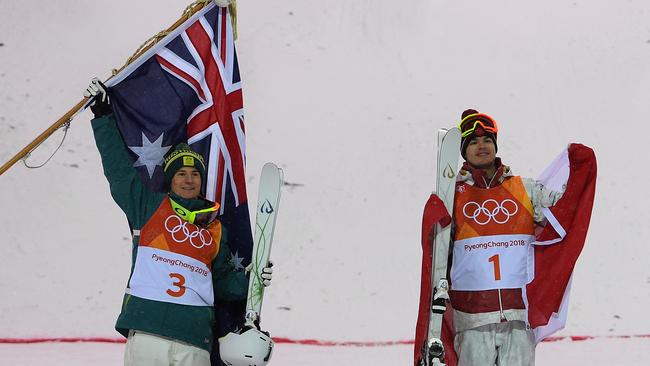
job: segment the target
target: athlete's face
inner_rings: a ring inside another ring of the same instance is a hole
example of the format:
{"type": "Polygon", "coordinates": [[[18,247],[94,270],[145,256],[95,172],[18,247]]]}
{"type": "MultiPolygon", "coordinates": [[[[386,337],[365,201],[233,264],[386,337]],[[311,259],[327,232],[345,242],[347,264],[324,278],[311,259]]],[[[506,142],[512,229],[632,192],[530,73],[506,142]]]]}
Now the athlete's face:
{"type": "Polygon", "coordinates": [[[172,192],[181,197],[187,199],[193,199],[198,197],[200,193],[201,183],[201,176],[199,171],[193,167],[181,167],[174,175],[171,181],[171,188],[172,192]]]}
{"type": "Polygon", "coordinates": [[[475,168],[486,169],[493,167],[496,156],[496,148],[492,139],[487,136],[480,136],[472,138],[469,143],[466,150],[466,156],[467,162],[475,168]]]}

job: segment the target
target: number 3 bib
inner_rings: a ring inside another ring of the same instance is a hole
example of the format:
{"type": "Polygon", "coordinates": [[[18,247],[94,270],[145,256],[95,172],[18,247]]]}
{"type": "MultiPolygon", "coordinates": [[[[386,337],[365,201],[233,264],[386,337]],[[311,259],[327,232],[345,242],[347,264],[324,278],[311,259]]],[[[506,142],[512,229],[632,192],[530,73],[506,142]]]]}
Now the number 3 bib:
{"type": "Polygon", "coordinates": [[[520,177],[512,177],[499,186],[491,189],[480,189],[467,184],[458,185],[455,197],[454,210],[455,230],[453,248],[453,261],[451,271],[451,288],[455,290],[472,291],[511,288],[520,288],[526,285],[534,274],[531,243],[534,239],[534,225],[531,202],[520,177]]]}
{"type": "Polygon", "coordinates": [[[212,262],[218,253],[221,236],[221,225],[217,220],[207,228],[200,227],[183,220],[175,214],[168,199],[165,199],[152,217],[142,229],[134,269],[127,290],[131,295],[152,300],[188,305],[203,306],[211,306],[214,302],[211,268],[212,262]]]}

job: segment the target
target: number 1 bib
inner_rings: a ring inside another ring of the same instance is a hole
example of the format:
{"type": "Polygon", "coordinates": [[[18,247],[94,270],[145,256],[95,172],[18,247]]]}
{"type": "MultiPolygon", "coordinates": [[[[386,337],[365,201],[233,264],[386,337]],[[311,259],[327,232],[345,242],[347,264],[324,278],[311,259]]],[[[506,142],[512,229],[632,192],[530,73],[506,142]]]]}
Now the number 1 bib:
{"type": "Polygon", "coordinates": [[[526,285],[534,274],[533,264],[530,258],[532,248],[530,244],[534,239],[533,207],[520,177],[512,177],[499,186],[491,189],[482,189],[466,184],[459,185],[455,196],[454,211],[455,230],[453,248],[453,261],[451,271],[451,288],[455,290],[472,291],[511,288],[520,288],[526,285]]]}

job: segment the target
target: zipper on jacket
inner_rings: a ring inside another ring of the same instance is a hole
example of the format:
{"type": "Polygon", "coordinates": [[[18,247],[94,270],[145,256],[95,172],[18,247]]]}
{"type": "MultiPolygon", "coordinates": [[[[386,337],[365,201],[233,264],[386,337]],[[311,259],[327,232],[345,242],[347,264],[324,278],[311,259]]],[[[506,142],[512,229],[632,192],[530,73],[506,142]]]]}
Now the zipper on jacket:
{"type": "Polygon", "coordinates": [[[482,176],[482,178],[486,187],[486,189],[490,189],[494,179],[496,177],[497,173],[497,171],[495,171],[495,172],[490,180],[490,182],[488,183],[485,178],[485,175],[482,176]]]}
{"type": "Polygon", "coordinates": [[[502,322],[506,322],[507,320],[504,313],[503,308],[501,292],[501,289],[497,289],[498,293],[499,302],[500,320],[502,322]]]}

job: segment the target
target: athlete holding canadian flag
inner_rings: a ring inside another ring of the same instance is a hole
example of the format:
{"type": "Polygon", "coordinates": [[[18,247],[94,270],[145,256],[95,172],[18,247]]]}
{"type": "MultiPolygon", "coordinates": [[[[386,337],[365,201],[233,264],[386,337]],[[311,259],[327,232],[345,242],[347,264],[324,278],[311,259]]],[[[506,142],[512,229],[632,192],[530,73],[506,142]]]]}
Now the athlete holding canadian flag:
{"type": "Polygon", "coordinates": [[[553,322],[566,308],[565,293],[569,285],[572,269],[583,245],[590,217],[595,186],[595,157],[591,148],[573,143],[547,170],[545,179],[534,180],[517,176],[496,156],[498,126],[493,118],[474,109],[463,111],[459,127],[461,134],[460,152],[465,161],[456,178],[456,186],[451,215],[435,194],[428,201],[423,222],[423,282],[416,335],[415,357],[416,365],[442,364],[467,366],[472,365],[534,365],[535,346],[541,339],[564,326],[553,322]],[[444,314],[428,309],[432,295],[429,283],[431,238],[429,230],[439,224],[446,227],[450,221],[452,225],[449,278],[449,303],[444,314]],[[444,343],[443,359],[433,362],[425,356],[429,352],[425,340],[427,317],[441,317],[443,326],[435,331],[444,343]]]}
{"type": "Polygon", "coordinates": [[[456,346],[460,365],[491,364],[488,360],[493,359],[504,365],[534,365],[534,335],[526,326],[526,313],[521,291],[528,281],[528,249],[534,238],[534,223],[545,220],[541,208],[550,207],[560,199],[562,192],[549,191],[536,181],[515,176],[510,169],[496,157],[498,127],[491,117],[471,109],[463,112],[461,124],[461,155],[465,160],[457,179],[453,218],[454,227],[452,256],[450,297],[454,313],[454,322],[456,330],[456,346]]]}

